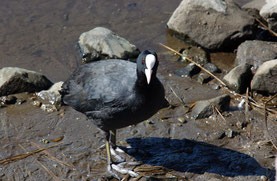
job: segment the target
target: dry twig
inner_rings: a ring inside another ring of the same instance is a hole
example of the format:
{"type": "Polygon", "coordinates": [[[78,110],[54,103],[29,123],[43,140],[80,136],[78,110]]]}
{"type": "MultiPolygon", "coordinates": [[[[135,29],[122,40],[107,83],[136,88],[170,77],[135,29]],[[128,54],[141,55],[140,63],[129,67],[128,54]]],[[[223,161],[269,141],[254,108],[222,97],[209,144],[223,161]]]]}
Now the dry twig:
{"type": "MultiPolygon", "coordinates": [[[[61,181],[61,179],[60,179],[50,170],[44,165],[40,162],[41,161],[36,160],[42,167],[43,168],[45,169],[48,174],[52,176],[52,178],[56,181],[61,181]]],[[[27,153],[28,153],[26,149],[21,145],[19,144],[20,147],[27,153]]]]}
{"type": "MultiPolygon", "coordinates": [[[[272,115],[270,116],[275,116],[277,119],[277,111],[273,109],[268,108],[266,107],[264,111],[264,103],[260,103],[256,102],[253,98],[249,97],[248,96],[249,105],[253,106],[253,108],[262,114],[266,111],[272,115]]],[[[202,66],[190,59],[186,57],[187,60],[193,63],[201,69],[206,72],[213,77],[221,84],[222,84],[224,89],[228,91],[232,95],[240,97],[240,99],[245,99],[246,101],[246,96],[236,93],[233,91],[229,90],[225,83],[222,81],[217,77],[206,69],[202,67],[202,66]]],[[[161,43],[160,44],[160,45],[169,50],[173,52],[178,55],[183,57],[183,55],[177,51],[161,43]]]]}
{"type": "MultiPolygon", "coordinates": [[[[46,150],[44,150],[43,153],[47,154],[51,160],[58,162],[61,166],[62,165],[66,166],[70,168],[74,168],[73,164],[62,161],[53,156],[46,150]]],[[[39,145],[33,142],[30,143],[40,149],[42,149],[39,145]]]]}
{"type": "Polygon", "coordinates": [[[267,26],[261,22],[257,17],[256,19],[257,23],[258,21],[260,25],[261,25],[266,29],[273,35],[277,37],[277,33],[272,30],[267,26]]]}
{"type": "Polygon", "coordinates": [[[9,158],[5,158],[0,160],[0,165],[4,165],[10,163],[10,162],[20,160],[28,157],[35,154],[43,151],[57,146],[62,144],[63,142],[59,143],[45,148],[34,150],[34,151],[23,154],[17,155],[9,158]]]}
{"type": "MultiPolygon", "coordinates": [[[[199,64],[187,57],[185,57],[186,59],[187,60],[193,63],[201,69],[210,75],[214,78],[224,86],[226,86],[226,84],[213,74],[209,71],[203,67],[199,64]]],[[[165,48],[166,48],[171,51],[182,57],[183,57],[183,55],[177,51],[161,43],[159,44],[164,47],[165,48]]]]}

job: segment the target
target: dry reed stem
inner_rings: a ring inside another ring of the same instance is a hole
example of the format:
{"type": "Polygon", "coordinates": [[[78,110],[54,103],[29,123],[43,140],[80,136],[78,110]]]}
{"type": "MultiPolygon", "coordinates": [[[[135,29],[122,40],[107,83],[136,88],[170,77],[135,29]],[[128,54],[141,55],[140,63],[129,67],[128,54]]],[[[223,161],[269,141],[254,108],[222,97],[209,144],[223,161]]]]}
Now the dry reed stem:
{"type": "Polygon", "coordinates": [[[177,99],[184,105],[185,105],[184,101],[179,97],[170,85],[169,86],[170,90],[171,90],[177,99]]]}
{"type": "Polygon", "coordinates": [[[41,167],[45,169],[48,174],[52,176],[52,178],[56,181],[62,181],[62,180],[58,178],[55,174],[44,165],[40,162],[41,161],[36,160],[41,166],[41,167]]]}
{"type": "Polygon", "coordinates": [[[267,26],[260,21],[260,20],[256,18],[256,21],[259,22],[260,26],[261,25],[266,29],[273,35],[277,37],[277,33],[272,30],[267,26]]]}
{"type": "MultiPolygon", "coordinates": [[[[73,167],[74,169],[74,165],[70,163],[68,163],[58,159],[50,154],[47,150],[43,150],[45,151],[41,151],[49,156],[49,160],[50,159],[57,162],[61,165],[66,166],[72,169],[73,167]]],[[[39,149],[42,149],[39,145],[33,142],[30,143],[35,146],[39,149]]]]}
{"type": "Polygon", "coordinates": [[[250,125],[248,125],[247,130],[248,136],[251,137],[251,127],[249,116],[250,118],[249,114],[250,116],[249,111],[249,90],[248,86],[246,90],[245,103],[245,119],[246,123],[249,123],[250,125]]]}
{"type": "Polygon", "coordinates": [[[45,148],[34,150],[34,151],[23,154],[17,155],[9,158],[5,158],[0,160],[0,165],[4,165],[10,163],[10,162],[20,160],[28,157],[35,154],[43,151],[57,146],[62,144],[63,142],[59,143],[45,148]]]}
{"type": "MultiPolygon", "coordinates": [[[[62,180],[58,178],[55,174],[44,165],[40,162],[41,161],[36,160],[42,167],[43,168],[44,168],[49,175],[53,177],[52,178],[56,181],[62,181],[62,180]]],[[[27,153],[27,151],[20,143],[19,145],[21,148],[22,149],[27,153]]]]}
{"type": "Polygon", "coordinates": [[[266,131],[266,136],[267,138],[271,143],[276,150],[277,150],[277,147],[273,141],[269,133],[268,126],[268,113],[266,108],[267,104],[268,103],[272,100],[274,99],[274,98],[277,94],[275,95],[270,99],[266,102],[265,101],[264,108],[264,119],[266,131]]]}
{"type": "Polygon", "coordinates": [[[221,113],[216,106],[212,106],[214,107],[214,111],[215,109],[216,111],[225,122],[227,122],[223,115],[221,113]]]}
{"type": "MultiPolygon", "coordinates": [[[[229,90],[225,83],[222,81],[217,77],[206,69],[204,68],[200,65],[192,60],[186,57],[187,60],[193,63],[201,69],[206,72],[213,77],[221,84],[223,85],[223,88],[233,95],[236,96],[240,96],[238,97],[246,99],[246,96],[244,96],[240,94],[236,93],[233,91],[229,90]]],[[[259,111],[257,112],[264,114],[260,110],[264,110],[264,104],[257,103],[253,98],[249,97],[247,98],[250,100],[249,103],[250,105],[260,109],[259,111]]],[[[173,52],[178,55],[183,57],[183,55],[175,50],[161,43],[160,44],[161,46],[173,52]]],[[[276,111],[272,109],[266,108],[266,112],[267,110],[270,114],[271,112],[271,116],[275,116],[277,119],[277,111],[276,111]]],[[[179,97],[176,95],[175,95],[175,96],[179,97]]],[[[256,108],[255,110],[257,110],[256,108]]]]}
{"type": "MultiPolygon", "coordinates": [[[[209,71],[203,67],[202,66],[191,59],[187,57],[185,57],[186,59],[187,60],[191,62],[192,63],[193,63],[204,71],[210,75],[214,78],[224,86],[226,86],[226,84],[213,74],[209,71]]],[[[182,57],[183,57],[183,55],[175,50],[161,43],[159,44],[164,47],[165,48],[166,48],[171,51],[182,57]]]]}

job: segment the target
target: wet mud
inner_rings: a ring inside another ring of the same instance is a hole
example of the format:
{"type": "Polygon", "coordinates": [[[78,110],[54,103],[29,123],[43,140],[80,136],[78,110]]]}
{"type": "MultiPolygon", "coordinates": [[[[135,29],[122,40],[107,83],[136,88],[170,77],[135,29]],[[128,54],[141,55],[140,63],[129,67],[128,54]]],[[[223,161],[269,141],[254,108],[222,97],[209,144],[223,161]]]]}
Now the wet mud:
{"type": "MultiPolygon", "coordinates": [[[[158,52],[160,63],[158,75],[166,90],[166,96],[171,106],[160,111],[151,118],[141,123],[118,130],[117,139],[117,144],[126,151],[124,155],[128,161],[138,161],[143,164],[133,169],[142,176],[141,180],[154,180],[159,178],[169,180],[267,180],[273,180],[275,173],[273,164],[276,151],[268,138],[277,138],[276,127],[276,120],[269,119],[267,133],[263,115],[253,110],[250,111],[250,122],[245,127],[239,126],[245,122],[245,113],[236,109],[223,113],[225,120],[215,114],[207,119],[192,120],[188,107],[196,101],[212,98],[227,93],[223,90],[216,90],[211,87],[218,83],[214,80],[203,85],[197,82],[197,77],[187,78],[179,77],[173,73],[177,68],[181,68],[186,64],[177,61],[178,57],[158,45],[162,42],[177,50],[183,47],[183,43],[167,35],[165,29],[166,23],[171,14],[178,5],[181,0],[159,3],[152,1],[119,1],[112,3],[105,1],[47,1],[43,2],[31,1],[26,2],[6,1],[1,2],[0,13],[1,20],[0,53],[0,67],[9,66],[16,66],[41,72],[53,81],[65,80],[81,61],[77,51],[74,46],[80,34],[97,26],[104,26],[114,31],[134,44],[141,50],[151,48],[158,52]],[[232,130],[233,136],[229,137],[225,135],[227,130],[232,130]]],[[[14,104],[0,108],[0,160],[33,151],[43,147],[61,143],[57,146],[21,159],[15,160],[7,164],[0,164],[0,180],[114,180],[106,175],[106,156],[103,133],[90,122],[85,116],[69,107],[63,106],[56,112],[48,113],[33,105],[33,95],[22,93],[15,96],[26,101],[22,104],[14,104]]],[[[233,65],[234,54],[230,53],[211,54],[211,61],[217,65],[223,72],[231,69],[233,65]]],[[[232,107],[236,107],[239,102],[233,96],[232,107]]]]}

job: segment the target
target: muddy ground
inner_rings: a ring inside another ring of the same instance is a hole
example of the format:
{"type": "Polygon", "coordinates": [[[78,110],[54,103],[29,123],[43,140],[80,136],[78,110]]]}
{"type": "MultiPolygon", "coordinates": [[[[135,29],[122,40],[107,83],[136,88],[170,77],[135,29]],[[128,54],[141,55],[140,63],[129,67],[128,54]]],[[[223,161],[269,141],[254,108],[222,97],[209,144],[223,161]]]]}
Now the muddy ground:
{"type": "MultiPolygon", "coordinates": [[[[244,129],[240,125],[246,121],[244,112],[233,109],[223,114],[225,120],[215,114],[209,119],[192,120],[186,108],[196,101],[215,97],[227,91],[211,89],[212,85],[218,83],[214,80],[206,85],[202,85],[196,81],[196,77],[190,78],[182,78],[175,75],[173,71],[185,65],[176,61],[178,58],[157,44],[162,42],[176,49],[183,47],[182,43],[166,34],[165,25],[170,15],[178,5],[180,1],[176,0],[159,4],[154,1],[118,1],[118,3],[109,3],[105,1],[45,1],[44,3],[35,1],[21,2],[4,0],[1,4],[0,66],[16,66],[41,72],[54,81],[65,80],[77,65],[81,63],[77,51],[74,46],[80,34],[97,26],[104,26],[111,29],[138,46],[139,50],[150,48],[157,51],[160,59],[159,76],[165,86],[167,99],[173,106],[162,110],[148,120],[137,125],[118,130],[117,141],[126,151],[127,160],[134,160],[139,161],[143,164],[134,169],[142,176],[141,180],[154,180],[159,177],[168,180],[241,180],[273,180],[275,175],[273,164],[276,151],[268,139],[263,115],[253,110],[250,111],[250,122],[244,129]],[[233,137],[222,136],[228,129],[233,131],[233,137]],[[185,102],[184,106],[171,89],[185,102]]],[[[15,104],[0,108],[0,159],[21,154],[35,150],[39,147],[47,147],[61,142],[61,144],[44,152],[37,153],[28,157],[0,166],[0,180],[85,180],[108,179],[105,172],[106,164],[103,134],[83,115],[66,106],[62,106],[58,112],[48,113],[33,105],[32,94],[23,93],[15,96],[27,101],[22,104],[15,104]],[[55,139],[64,138],[60,141],[55,139]]],[[[230,53],[211,54],[212,61],[224,70],[229,70],[233,67],[234,54],[230,53]]],[[[277,138],[276,127],[276,120],[270,119],[268,123],[269,133],[273,140],[277,138]]],[[[232,107],[237,106],[238,102],[233,96],[232,107]]]]}

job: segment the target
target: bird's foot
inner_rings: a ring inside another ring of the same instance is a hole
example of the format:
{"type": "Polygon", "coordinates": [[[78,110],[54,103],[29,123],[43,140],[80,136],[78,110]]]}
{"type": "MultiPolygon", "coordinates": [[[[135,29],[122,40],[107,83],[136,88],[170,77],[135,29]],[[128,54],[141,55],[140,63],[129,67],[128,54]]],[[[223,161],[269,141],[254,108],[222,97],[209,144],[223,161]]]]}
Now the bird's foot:
{"type": "Polygon", "coordinates": [[[123,167],[127,165],[131,166],[135,166],[141,163],[135,162],[121,162],[123,163],[115,164],[113,163],[108,165],[107,168],[107,172],[114,177],[120,180],[122,178],[119,175],[114,172],[115,171],[119,173],[124,175],[128,174],[132,177],[137,177],[140,175],[136,173],[130,168],[125,168],[123,167]]]}
{"type": "Polygon", "coordinates": [[[115,149],[111,147],[110,150],[111,154],[114,158],[116,161],[116,162],[121,163],[127,160],[126,159],[126,158],[116,153],[125,153],[123,150],[118,147],[115,148],[115,149]]]}

